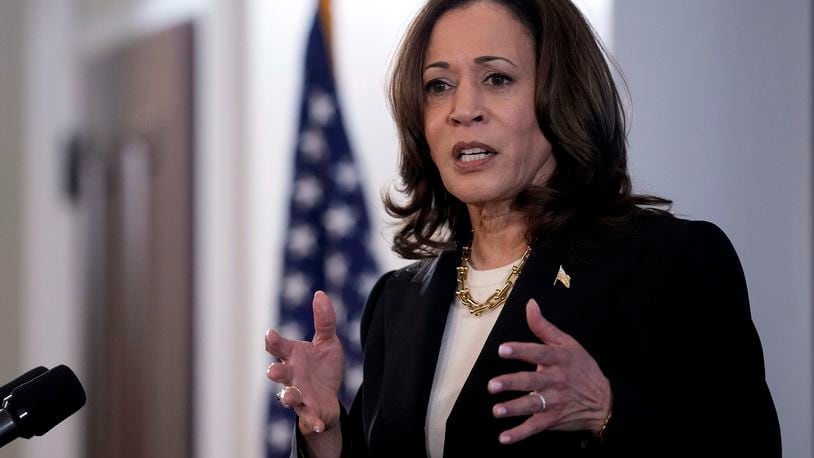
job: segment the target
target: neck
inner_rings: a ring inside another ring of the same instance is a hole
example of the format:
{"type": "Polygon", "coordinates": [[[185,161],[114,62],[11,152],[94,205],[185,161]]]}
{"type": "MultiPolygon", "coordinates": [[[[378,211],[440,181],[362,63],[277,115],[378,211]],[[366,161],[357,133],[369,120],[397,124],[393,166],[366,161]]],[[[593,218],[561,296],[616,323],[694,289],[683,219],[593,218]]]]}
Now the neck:
{"type": "Polygon", "coordinates": [[[473,233],[470,261],[474,269],[483,270],[504,266],[521,257],[530,244],[527,237],[528,225],[525,215],[505,205],[501,207],[470,205],[469,209],[470,219],[472,223],[473,233]]]}

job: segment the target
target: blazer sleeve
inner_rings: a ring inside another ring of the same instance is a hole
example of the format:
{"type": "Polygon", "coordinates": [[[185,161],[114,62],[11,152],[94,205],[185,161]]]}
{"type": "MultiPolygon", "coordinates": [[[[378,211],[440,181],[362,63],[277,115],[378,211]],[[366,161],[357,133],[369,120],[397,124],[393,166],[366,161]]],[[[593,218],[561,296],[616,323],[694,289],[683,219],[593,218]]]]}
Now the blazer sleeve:
{"type": "Polygon", "coordinates": [[[666,307],[662,327],[665,333],[662,361],[653,362],[664,370],[665,377],[655,394],[644,395],[632,387],[624,377],[608,374],[614,398],[613,415],[607,427],[601,448],[613,456],[676,456],[711,457],[732,456],[781,457],[780,433],[775,409],[765,379],[762,348],[751,318],[746,285],[742,268],[732,245],[724,233],[712,223],[687,221],[677,232],[666,250],[652,307],[666,307]]]}

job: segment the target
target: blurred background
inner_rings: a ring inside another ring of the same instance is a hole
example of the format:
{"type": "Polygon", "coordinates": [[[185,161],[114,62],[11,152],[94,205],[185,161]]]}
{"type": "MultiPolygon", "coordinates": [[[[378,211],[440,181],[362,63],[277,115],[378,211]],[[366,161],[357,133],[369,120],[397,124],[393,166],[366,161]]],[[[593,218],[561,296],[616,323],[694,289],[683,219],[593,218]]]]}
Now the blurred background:
{"type": "MultiPolygon", "coordinates": [[[[0,384],[37,365],[69,364],[85,383],[89,405],[40,439],[20,440],[0,450],[0,458],[89,457],[262,457],[273,438],[265,416],[273,387],[265,378],[264,331],[277,323],[290,199],[302,92],[305,45],[316,7],[316,1],[234,0],[0,0],[0,384]]],[[[637,190],[670,197],[679,215],[716,222],[730,236],[741,258],[749,286],[753,317],[763,342],[768,380],[780,417],[785,457],[814,457],[813,281],[814,139],[814,8],[809,0],[583,0],[580,4],[618,62],[629,86],[631,168],[637,190]]],[[[386,70],[399,38],[420,2],[416,0],[381,1],[333,0],[332,32],[337,96],[368,207],[373,252],[381,271],[403,265],[388,249],[390,229],[379,198],[394,182],[397,163],[395,133],[384,100],[386,70]]]]}

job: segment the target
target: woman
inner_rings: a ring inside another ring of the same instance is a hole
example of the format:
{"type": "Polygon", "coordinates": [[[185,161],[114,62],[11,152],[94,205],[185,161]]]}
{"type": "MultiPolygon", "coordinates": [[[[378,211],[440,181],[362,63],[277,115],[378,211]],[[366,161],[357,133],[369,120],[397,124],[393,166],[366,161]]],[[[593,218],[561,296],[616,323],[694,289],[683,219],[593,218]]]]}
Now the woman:
{"type": "Polygon", "coordinates": [[[401,142],[401,177],[408,200],[402,205],[387,199],[387,209],[403,223],[393,242],[396,253],[419,262],[383,276],[372,291],[363,316],[364,382],[349,413],[337,401],[343,365],[330,298],[320,291],[314,296],[315,336],[312,342],[289,341],[270,330],[266,349],[283,362],[270,365],[267,377],[285,385],[280,402],[298,412],[297,453],[312,456],[670,456],[780,456],[779,433],[775,410],[765,382],[761,347],[751,319],[741,266],[727,237],[712,224],[675,219],[663,209],[670,201],[632,194],[626,163],[625,125],[620,101],[600,46],[579,11],[567,0],[509,1],[430,0],[414,20],[401,46],[391,79],[391,103],[401,142]]]}

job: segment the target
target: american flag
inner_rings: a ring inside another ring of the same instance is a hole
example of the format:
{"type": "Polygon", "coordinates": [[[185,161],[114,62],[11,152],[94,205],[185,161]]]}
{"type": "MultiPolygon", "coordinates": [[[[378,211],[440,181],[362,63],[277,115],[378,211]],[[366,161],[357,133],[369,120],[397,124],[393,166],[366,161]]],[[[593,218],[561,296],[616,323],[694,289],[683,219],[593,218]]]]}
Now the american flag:
{"type": "MultiPolygon", "coordinates": [[[[288,230],[284,248],[284,261],[279,304],[279,332],[287,338],[311,340],[313,332],[312,297],[315,290],[322,289],[330,296],[337,313],[337,331],[345,350],[345,376],[339,399],[348,407],[362,379],[361,352],[359,340],[359,322],[364,301],[378,276],[376,263],[370,251],[369,235],[370,229],[360,177],[344,130],[319,14],[316,14],[309,37],[305,65],[303,93],[295,161],[288,230]]],[[[272,393],[270,397],[267,419],[266,457],[288,457],[294,424],[292,412],[281,407],[272,393]]]]}

